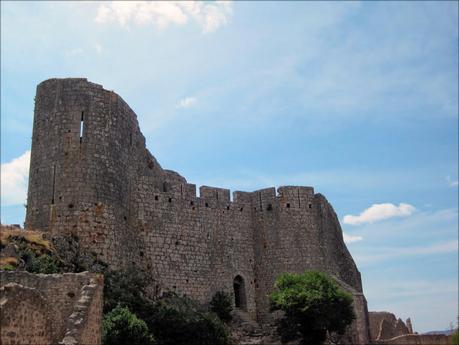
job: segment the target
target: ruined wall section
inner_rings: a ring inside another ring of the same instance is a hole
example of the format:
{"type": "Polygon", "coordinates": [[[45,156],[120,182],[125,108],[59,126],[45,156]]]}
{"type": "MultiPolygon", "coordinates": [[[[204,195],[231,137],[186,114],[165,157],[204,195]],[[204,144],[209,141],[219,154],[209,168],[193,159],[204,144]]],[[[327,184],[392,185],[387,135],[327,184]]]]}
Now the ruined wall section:
{"type": "Polygon", "coordinates": [[[266,297],[271,291],[276,277],[283,272],[295,272],[299,273],[305,270],[320,270],[336,276],[357,291],[362,293],[360,275],[343,241],[341,229],[335,213],[324,197],[319,194],[314,194],[313,187],[293,187],[287,186],[278,188],[278,196],[274,188],[265,189],[252,193],[252,205],[254,234],[255,256],[256,261],[255,268],[258,316],[260,320],[269,320],[269,311],[268,301],[266,297]]]}
{"type": "Polygon", "coordinates": [[[389,339],[403,335],[414,333],[405,324],[400,318],[398,320],[393,313],[387,312],[370,312],[369,315],[370,335],[372,340],[384,340],[389,339]]]}
{"type": "Polygon", "coordinates": [[[35,345],[50,344],[51,340],[50,331],[51,327],[48,315],[48,308],[42,294],[35,289],[29,288],[19,284],[14,283],[10,283],[0,287],[0,305],[1,309],[0,326],[0,343],[4,345],[26,344],[35,345]]]}
{"type": "Polygon", "coordinates": [[[1,321],[1,343],[8,344],[46,344],[51,343],[56,344],[63,339],[68,329],[67,321],[74,312],[78,301],[84,297],[85,308],[80,309],[81,320],[85,321],[79,327],[76,337],[80,339],[80,334],[91,331],[92,340],[86,344],[95,345],[100,344],[100,331],[102,312],[102,301],[103,279],[102,275],[85,272],[81,273],[49,274],[33,274],[23,271],[0,271],[2,301],[6,307],[2,306],[1,321]],[[90,288],[95,292],[87,296],[82,293],[90,288]],[[12,308],[8,308],[11,303],[12,308]]]}

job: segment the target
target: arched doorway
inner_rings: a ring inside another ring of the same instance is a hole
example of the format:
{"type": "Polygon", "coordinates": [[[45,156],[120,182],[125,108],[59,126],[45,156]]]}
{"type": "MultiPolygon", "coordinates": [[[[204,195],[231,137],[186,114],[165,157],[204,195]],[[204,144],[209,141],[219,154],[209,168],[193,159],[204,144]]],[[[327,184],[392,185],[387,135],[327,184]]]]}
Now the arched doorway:
{"type": "Polygon", "coordinates": [[[235,307],[243,310],[247,310],[246,295],[244,279],[239,275],[238,275],[234,278],[233,282],[234,294],[235,303],[235,307]]]}

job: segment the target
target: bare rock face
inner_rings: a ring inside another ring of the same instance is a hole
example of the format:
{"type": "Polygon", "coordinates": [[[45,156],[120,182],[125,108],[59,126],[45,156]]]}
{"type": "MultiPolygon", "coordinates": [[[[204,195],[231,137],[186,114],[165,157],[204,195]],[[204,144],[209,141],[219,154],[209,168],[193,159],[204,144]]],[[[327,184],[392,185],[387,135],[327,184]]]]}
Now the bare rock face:
{"type": "Polygon", "coordinates": [[[203,303],[208,303],[217,290],[234,293],[236,306],[262,325],[272,320],[266,295],[271,291],[275,279],[282,271],[301,272],[305,270],[318,270],[327,272],[342,282],[354,296],[357,319],[352,329],[354,343],[368,344],[369,340],[367,306],[362,290],[360,274],[344,243],[340,224],[332,207],[323,195],[314,192],[312,187],[290,186],[263,189],[253,192],[234,192],[232,200],[228,189],[204,186],[200,187],[200,196],[196,197],[196,186],[175,172],[163,169],[145,145],[145,139],[140,130],[136,115],[120,96],[84,79],[49,79],[38,85],[36,94],[26,221],[26,227],[46,231],[53,235],[77,237],[81,249],[114,268],[126,267],[133,264],[146,271],[161,285],[191,297],[203,303]]]}

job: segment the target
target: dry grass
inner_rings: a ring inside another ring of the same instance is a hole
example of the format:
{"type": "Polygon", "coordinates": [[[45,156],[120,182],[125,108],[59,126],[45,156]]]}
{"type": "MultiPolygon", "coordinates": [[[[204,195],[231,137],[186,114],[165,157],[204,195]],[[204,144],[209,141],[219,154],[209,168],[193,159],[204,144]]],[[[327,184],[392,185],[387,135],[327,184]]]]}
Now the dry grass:
{"type": "Polygon", "coordinates": [[[19,238],[24,240],[29,243],[33,246],[46,249],[48,251],[53,251],[53,247],[50,241],[43,238],[44,234],[43,232],[27,230],[23,230],[15,228],[2,225],[0,233],[0,243],[4,246],[8,245],[9,243],[13,242],[19,238]]]}
{"type": "Polygon", "coordinates": [[[17,266],[18,262],[18,259],[14,257],[3,257],[5,258],[0,258],[0,266],[10,265],[15,266],[17,266]]]}

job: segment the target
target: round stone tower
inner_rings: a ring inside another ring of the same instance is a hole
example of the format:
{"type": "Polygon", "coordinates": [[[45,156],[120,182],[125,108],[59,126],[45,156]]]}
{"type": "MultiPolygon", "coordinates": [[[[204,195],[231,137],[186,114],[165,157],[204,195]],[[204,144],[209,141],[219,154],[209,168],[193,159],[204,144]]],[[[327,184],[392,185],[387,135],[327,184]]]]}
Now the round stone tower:
{"type": "Polygon", "coordinates": [[[150,174],[154,174],[156,169],[160,169],[153,157],[147,157],[144,149],[135,149],[145,145],[145,140],[139,129],[135,114],[118,95],[84,79],[74,78],[70,79],[50,79],[38,84],[36,93],[26,220],[26,227],[31,229],[49,231],[54,234],[68,234],[75,235],[99,257],[110,262],[116,261],[117,254],[122,254],[118,247],[127,231],[130,215],[130,183],[138,168],[138,161],[144,162],[150,158],[150,174]]]}

